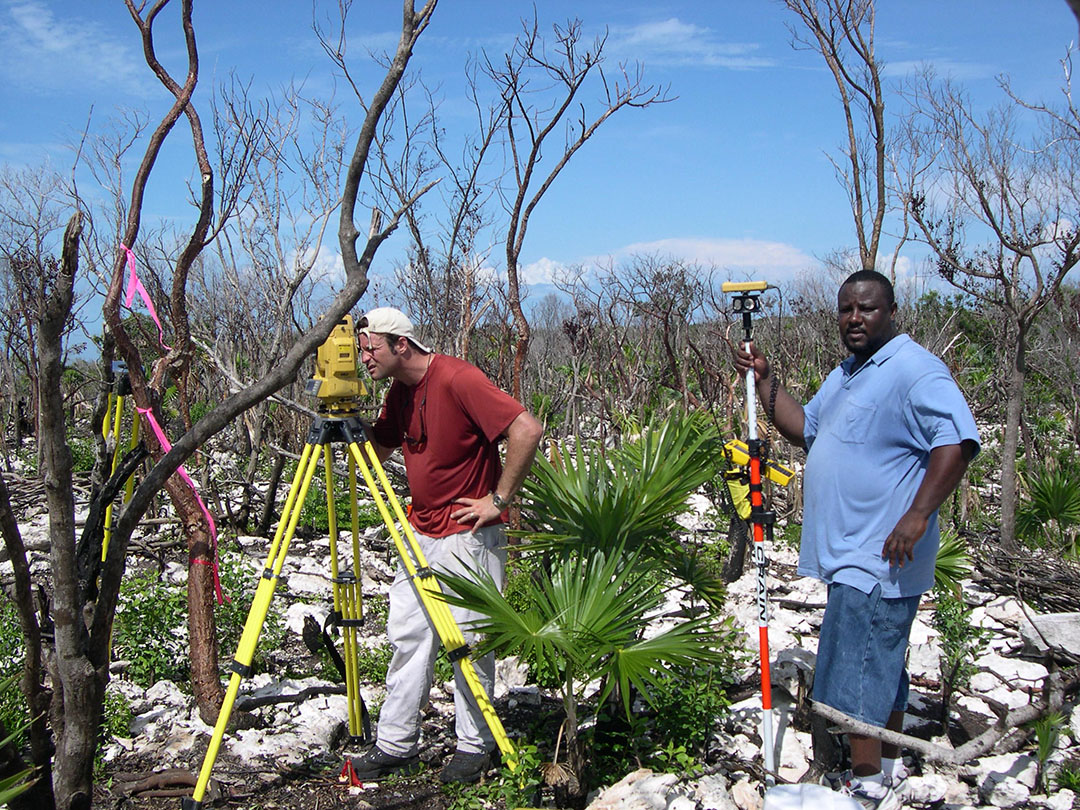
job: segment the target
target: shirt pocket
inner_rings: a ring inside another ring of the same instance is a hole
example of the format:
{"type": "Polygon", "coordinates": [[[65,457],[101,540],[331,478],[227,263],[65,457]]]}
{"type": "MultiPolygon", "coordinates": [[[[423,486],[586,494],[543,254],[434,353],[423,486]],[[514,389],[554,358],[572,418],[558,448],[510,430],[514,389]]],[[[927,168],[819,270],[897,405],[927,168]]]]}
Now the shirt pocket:
{"type": "Polygon", "coordinates": [[[874,403],[863,403],[849,399],[841,406],[841,410],[832,421],[830,432],[834,437],[847,444],[861,444],[865,443],[869,434],[877,408],[874,403]]]}

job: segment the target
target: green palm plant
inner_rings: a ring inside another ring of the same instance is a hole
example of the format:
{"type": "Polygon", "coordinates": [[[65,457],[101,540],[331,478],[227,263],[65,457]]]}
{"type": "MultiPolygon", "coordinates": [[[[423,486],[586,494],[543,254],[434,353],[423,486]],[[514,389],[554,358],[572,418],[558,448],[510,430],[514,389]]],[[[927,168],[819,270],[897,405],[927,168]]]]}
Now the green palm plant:
{"type": "MultiPolygon", "coordinates": [[[[36,770],[33,766],[0,779],[0,807],[6,807],[8,803],[31,788],[37,780],[35,776],[36,770]]],[[[0,748],[7,746],[24,734],[29,725],[29,720],[18,728],[0,740],[0,748]]],[[[21,673],[15,673],[0,681],[0,692],[6,692],[14,687],[21,673]]],[[[0,735],[6,730],[0,722],[0,735]]]]}
{"type": "Polygon", "coordinates": [[[581,780],[584,753],[577,730],[580,693],[586,683],[599,679],[603,685],[597,701],[601,704],[615,691],[628,718],[631,714],[632,686],[648,701],[671,667],[729,663],[734,633],[729,622],[716,628],[709,615],[687,620],[647,639],[641,635],[649,616],[658,612],[664,602],[665,591],[657,575],[658,563],[641,552],[616,548],[609,552],[595,551],[587,555],[571,554],[555,559],[551,569],[528,581],[524,608],[511,607],[487,572],[477,571],[470,576],[439,575],[451,591],[443,598],[484,614],[468,628],[485,636],[476,651],[479,656],[493,650],[499,656],[516,655],[560,675],[559,689],[565,714],[564,733],[570,770],[581,780]]]}
{"type": "Polygon", "coordinates": [[[613,450],[576,444],[572,462],[558,455],[553,462],[539,457],[521,491],[526,511],[540,522],[543,530],[528,533],[531,551],[550,550],[564,554],[621,548],[637,551],[660,564],[664,572],[689,586],[713,607],[722,606],[725,590],[722,579],[679,543],[677,516],[685,511],[688,496],[713,478],[724,463],[723,441],[706,414],[697,413],[688,415],[675,414],[662,421],[650,424],[635,440],[613,450]]]}
{"type": "Polygon", "coordinates": [[[1048,543],[1069,556],[1077,556],[1080,552],[1080,471],[1072,466],[1047,466],[1037,471],[1028,482],[1029,497],[1016,512],[1017,532],[1022,537],[1036,544],[1048,543]]]}
{"type": "Polygon", "coordinates": [[[952,529],[942,528],[939,549],[936,557],[934,575],[935,587],[958,597],[961,591],[961,580],[971,574],[972,565],[965,541],[952,529]]]}
{"type": "Polygon", "coordinates": [[[730,621],[717,622],[709,611],[692,619],[679,618],[664,631],[645,638],[645,626],[664,606],[667,582],[674,578],[702,595],[711,606],[718,606],[723,598],[723,582],[679,543],[676,517],[685,510],[688,496],[713,476],[723,457],[718,432],[701,416],[673,416],[646,429],[638,438],[615,450],[577,444],[572,459],[536,460],[532,478],[522,488],[528,514],[541,526],[520,549],[526,552],[548,551],[546,564],[508,602],[490,576],[478,570],[467,576],[440,575],[449,590],[447,601],[479,612],[483,617],[468,628],[484,635],[477,652],[519,656],[540,669],[558,673],[565,717],[564,726],[568,765],[581,792],[589,788],[582,776],[585,754],[578,728],[578,709],[584,684],[600,680],[599,702],[616,698],[629,718],[635,689],[648,703],[671,668],[732,664],[736,634],[730,621]]]}

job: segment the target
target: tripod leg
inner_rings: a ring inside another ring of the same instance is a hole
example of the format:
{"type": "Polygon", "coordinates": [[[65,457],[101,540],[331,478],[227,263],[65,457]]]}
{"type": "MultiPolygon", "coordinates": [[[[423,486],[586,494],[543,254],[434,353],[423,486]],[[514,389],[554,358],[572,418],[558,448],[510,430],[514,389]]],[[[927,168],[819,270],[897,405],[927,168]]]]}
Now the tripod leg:
{"type": "MultiPolygon", "coordinates": [[[[115,442],[111,462],[110,474],[116,471],[120,456],[120,445],[119,438],[122,420],[124,397],[117,395],[115,399],[115,410],[111,430],[108,426],[110,413],[107,413],[103,424],[104,428],[103,432],[106,441],[111,434],[115,442]]],[[[111,535],[111,527],[113,507],[111,501],[105,508],[102,550],[101,562],[105,562],[111,535]]]]}
{"type": "Polygon", "coordinates": [[[232,673],[219,714],[192,797],[182,800],[182,810],[198,810],[201,806],[229,719],[243,678],[250,674],[254,653],[286,555],[323,448],[309,444],[305,446],[279,525],[253,599],[232,666],[232,673]]]}
{"type": "Polygon", "coordinates": [[[441,599],[441,590],[421,550],[375,450],[368,440],[363,444],[371,463],[370,468],[356,441],[351,441],[349,447],[392,537],[407,574],[413,579],[422,603],[453,663],[457,664],[507,764],[513,771],[517,763],[516,753],[475,670],[472,660],[468,656],[469,648],[446,602],[441,599]],[[409,542],[408,549],[386,505],[389,501],[409,542]],[[373,468],[386,495],[384,499],[372,475],[373,468]]]}
{"type": "MultiPolygon", "coordinates": [[[[332,446],[328,447],[324,459],[325,484],[331,571],[332,597],[332,623],[340,627],[344,613],[343,597],[338,555],[338,531],[333,470],[332,446]]],[[[342,676],[346,684],[347,694],[350,694],[350,651],[343,637],[344,669],[342,676]]],[[[354,735],[357,723],[352,700],[347,698],[348,720],[350,735],[354,735]]]]}

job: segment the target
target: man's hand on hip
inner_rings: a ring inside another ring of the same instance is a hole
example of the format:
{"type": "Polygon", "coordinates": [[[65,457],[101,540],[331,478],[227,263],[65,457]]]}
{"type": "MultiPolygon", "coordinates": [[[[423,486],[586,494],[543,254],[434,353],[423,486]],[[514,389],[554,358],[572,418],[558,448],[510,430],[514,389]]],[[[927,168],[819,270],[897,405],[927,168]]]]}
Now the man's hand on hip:
{"type": "Polygon", "coordinates": [[[459,503],[462,507],[451,513],[451,518],[459,523],[472,525],[473,533],[480,527],[497,522],[502,512],[500,508],[494,505],[491,494],[478,499],[463,497],[454,500],[455,505],[459,503]]]}

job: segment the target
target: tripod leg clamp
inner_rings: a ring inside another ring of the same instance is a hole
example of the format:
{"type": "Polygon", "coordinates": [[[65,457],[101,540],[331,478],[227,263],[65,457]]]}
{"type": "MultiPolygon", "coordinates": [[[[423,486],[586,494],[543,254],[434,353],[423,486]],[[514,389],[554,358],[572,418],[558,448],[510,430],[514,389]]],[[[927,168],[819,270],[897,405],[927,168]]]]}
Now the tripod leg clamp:
{"type": "Polygon", "coordinates": [[[447,658],[451,663],[455,663],[460,660],[467,657],[471,653],[471,648],[469,644],[464,644],[453,649],[447,649],[447,658]]]}
{"type": "Polygon", "coordinates": [[[235,673],[246,679],[250,676],[253,670],[252,666],[244,664],[234,659],[234,660],[230,666],[230,671],[235,673]]]}

